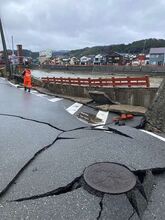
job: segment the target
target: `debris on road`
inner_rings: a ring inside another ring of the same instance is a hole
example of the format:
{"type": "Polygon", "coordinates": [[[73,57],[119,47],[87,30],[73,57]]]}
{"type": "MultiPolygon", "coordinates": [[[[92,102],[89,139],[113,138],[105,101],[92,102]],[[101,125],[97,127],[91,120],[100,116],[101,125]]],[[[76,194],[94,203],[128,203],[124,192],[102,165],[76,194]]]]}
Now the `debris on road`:
{"type": "Polygon", "coordinates": [[[147,109],[144,107],[140,106],[136,106],[121,104],[115,105],[111,105],[105,104],[107,105],[102,105],[96,106],[100,109],[106,111],[114,112],[124,114],[142,115],[144,115],[146,113],[147,109]]]}

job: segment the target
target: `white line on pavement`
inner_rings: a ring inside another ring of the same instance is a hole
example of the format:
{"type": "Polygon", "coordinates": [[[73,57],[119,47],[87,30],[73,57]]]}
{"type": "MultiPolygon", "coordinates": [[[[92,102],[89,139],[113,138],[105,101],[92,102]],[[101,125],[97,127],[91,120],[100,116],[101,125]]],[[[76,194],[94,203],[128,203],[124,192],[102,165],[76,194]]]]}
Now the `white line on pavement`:
{"type": "Polygon", "coordinates": [[[74,114],[84,105],[80,103],[75,103],[66,109],[69,113],[73,115],[74,114]]]}
{"type": "Polygon", "coordinates": [[[62,100],[62,98],[54,98],[50,99],[47,99],[52,102],[56,102],[62,100]]]}
{"type": "Polygon", "coordinates": [[[165,142],[165,138],[162,137],[158,135],[151,132],[144,130],[140,130],[146,133],[159,139],[165,142]]]}
{"type": "Polygon", "coordinates": [[[18,87],[19,85],[18,84],[14,84],[8,81],[10,85],[15,86],[13,87],[18,87]]]}
{"type": "Polygon", "coordinates": [[[42,94],[38,93],[38,94],[35,93],[33,94],[39,97],[43,97],[48,96],[46,94],[42,94]]]}
{"type": "Polygon", "coordinates": [[[32,95],[33,94],[38,93],[36,90],[31,90],[32,95]]]}
{"type": "Polygon", "coordinates": [[[95,125],[100,125],[98,124],[102,125],[97,127],[97,128],[101,128],[102,129],[103,128],[103,124],[105,124],[107,120],[109,112],[103,111],[99,111],[96,116],[98,118],[102,120],[102,122],[95,125]]]}

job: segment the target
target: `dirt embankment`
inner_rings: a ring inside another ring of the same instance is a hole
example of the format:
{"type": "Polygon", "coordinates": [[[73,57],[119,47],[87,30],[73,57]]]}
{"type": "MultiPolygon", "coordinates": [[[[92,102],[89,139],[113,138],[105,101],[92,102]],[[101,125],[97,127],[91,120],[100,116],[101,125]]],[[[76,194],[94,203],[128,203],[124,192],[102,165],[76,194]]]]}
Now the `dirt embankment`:
{"type": "Polygon", "coordinates": [[[149,107],[147,112],[146,113],[146,119],[147,121],[146,128],[150,130],[155,130],[155,129],[160,131],[165,132],[165,79],[164,79],[161,84],[158,90],[151,106],[149,107]]]}

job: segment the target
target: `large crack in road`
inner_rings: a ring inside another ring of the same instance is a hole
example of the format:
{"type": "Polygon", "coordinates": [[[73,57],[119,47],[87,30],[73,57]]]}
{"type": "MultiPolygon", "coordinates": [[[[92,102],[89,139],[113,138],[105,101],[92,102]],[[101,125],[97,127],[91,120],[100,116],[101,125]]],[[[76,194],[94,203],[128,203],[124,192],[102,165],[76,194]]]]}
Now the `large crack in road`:
{"type": "Polygon", "coordinates": [[[29,200],[33,200],[41,198],[48,197],[56,195],[60,195],[66,193],[67,193],[80,188],[81,186],[81,180],[82,176],[78,177],[76,177],[73,181],[65,186],[57,188],[57,189],[41,194],[32,196],[30,197],[26,197],[13,200],[9,201],[10,202],[20,202],[29,200]]]}
{"type": "MultiPolygon", "coordinates": [[[[25,120],[37,123],[46,125],[60,132],[54,140],[49,144],[44,146],[33,155],[17,173],[14,177],[6,186],[0,193],[0,199],[4,196],[16,181],[31,163],[40,155],[46,150],[53,146],[57,141],[62,140],[76,139],[76,137],[62,137],[60,136],[68,132],[76,131],[85,129],[88,130],[99,130],[100,132],[105,131],[110,131],[116,135],[124,136],[124,137],[129,139],[133,139],[133,137],[117,130],[115,129],[98,129],[97,126],[83,126],[68,130],[64,130],[55,126],[45,122],[32,119],[26,118],[22,116],[6,114],[0,114],[0,116],[18,118],[22,120],[25,120]]],[[[64,194],[73,191],[82,187],[82,175],[78,177],[77,177],[72,181],[66,185],[53,190],[49,191],[45,193],[33,195],[34,196],[20,198],[11,200],[10,202],[20,202],[28,200],[33,200],[46,197],[64,194]]],[[[135,213],[135,211],[138,215],[140,219],[142,215],[143,214],[139,213],[139,207],[137,207],[135,195],[131,195],[131,197],[127,196],[132,206],[134,211],[133,211],[132,215],[130,215],[129,219],[131,219],[135,213]]],[[[101,219],[102,214],[104,205],[103,202],[103,198],[105,197],[102,197],[99,204],[100,206],[100,211],[98,216],[97,219],[101,219]]],[[[165,167],[154,167],[150,169],[152,170],[154,172],[160,172],[160,173],[165,171],[165,167]]],[[[149,169],[146,169],[142,170],[136,170],[136,173],[141,172],[146,173],[149,169]]],[[[146,196],[143,190],[142,189],[141,193],[145,200],[146,200],[146,196]]]]}
{"type": "Polygon", "coordinates": [[[45,146],[44,146],[33,155],[24,165],[17,173],[14,177],[6,186],[0,193],[0,198],[1,198],[6,194],[9,189],[15,182],[19,177],[32,162],[43,152],[52,146],[59,140],[73,139],[75,138],[64,137],[60,137],[61,134],[68,132],[84,129],[97,129],[97,127],[94,127],[84,126],[73,129],[68,130],[64,130],[54,126],[52,124],[41,121],[36,120],[34,119],[26,118],[22,116],[9,114],[0,113],[0,116],[8,117],[19,118],[19,119],[33,122],[46,125],[52,128],[61,132],[53,141],[53,142],[45,146]]]}

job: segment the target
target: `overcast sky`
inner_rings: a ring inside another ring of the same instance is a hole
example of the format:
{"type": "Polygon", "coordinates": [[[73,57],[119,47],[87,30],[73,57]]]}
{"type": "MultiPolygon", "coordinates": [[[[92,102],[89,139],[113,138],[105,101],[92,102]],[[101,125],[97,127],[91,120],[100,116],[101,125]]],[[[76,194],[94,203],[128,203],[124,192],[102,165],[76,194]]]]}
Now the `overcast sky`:
{"type": "MultiPolygon", "coordinates": [[[[74,49],[88,47],[99,45],[106,45],[122,43],[128,43],[137,40],[148,38],[165,38],[165,0],[26,0],[0,0],[0,14],[3,24],[6,39],[7,47],[11,49],[11,37],[13,34],[14,40],[14,44],[22,44],[24,48],[34,51],[39,51],[47,49],[62,50],[74,49]]],[[[0,41],[0,49],[2,49],[1,40],[0,41]]]]}

